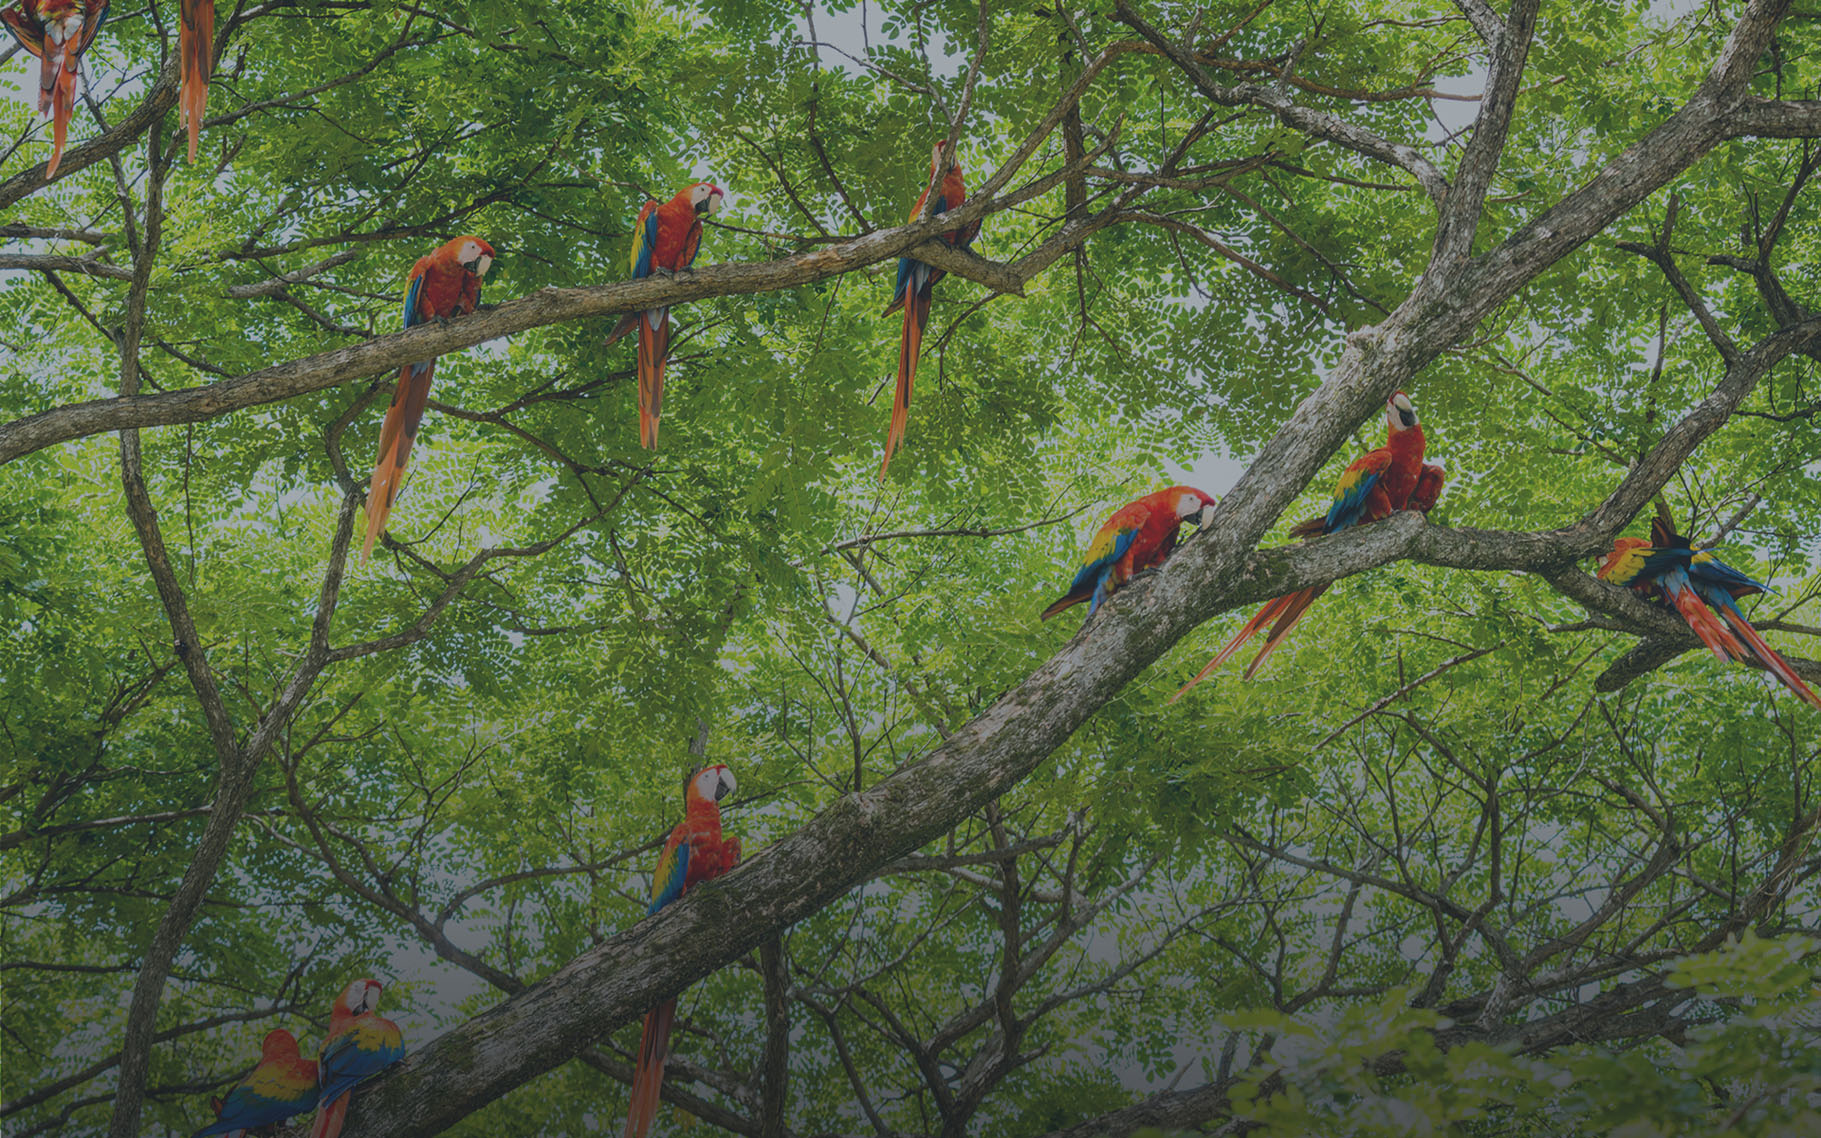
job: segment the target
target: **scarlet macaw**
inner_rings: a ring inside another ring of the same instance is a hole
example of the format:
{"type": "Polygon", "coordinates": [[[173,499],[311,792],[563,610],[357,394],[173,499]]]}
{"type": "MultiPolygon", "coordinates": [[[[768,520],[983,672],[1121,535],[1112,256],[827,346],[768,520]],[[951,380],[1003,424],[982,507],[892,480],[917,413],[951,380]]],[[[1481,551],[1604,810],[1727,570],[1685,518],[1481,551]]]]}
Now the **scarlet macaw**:
{"type": "MultiPolygon", "coordinates": [[[[691,268],[699,252],[704,218],[718,211],[723,205],[724,191],[711,183],[699,182],[686,187],[664,204],[649,199],[641,210],[634,228],[631,256],[631,277],[640,280],[656,272],[666,275],[691,268]]],[[[625,315],[605,342],[610,345],[635,328],[639,329],[637,361],[640,445],[655,450],[661,413],[665,365],[669,344],[668,306],[625,315]]]]}
{"type": "MultiPolygon", "coordinates": [[[[905,432],[922,337],[928,321],[934,284],[944,277],[945,271],[909,257],[899,259],[894,298],[881,315],[904,309],[896,387],[880,475],[883,479],[886,469],[905,432]]],[[[930,210],[932,216],[958,208],[967,198],[962,167],[957,160],[949,167],[930,210]]],[[[979,221],[941,235],[940,239],[957,248],[968,249],[980,231],[979,221]]],[[[932,152],[930,175],[932,179],[941,165],[946,141],[937,141],[932,152]]],[[[921,219],[930,188],[926,186],[909,215],[911,223],[921,219]]]]}
{"type": "MultiPolygon", "coordinates": [[[[1399,390],[1387,400],[1387,444],[1360,457],[1346,468],[1333,494],[1331,506],[1325,518],[1304,522],[1291,530],[1298,537],[1317,536],[1381,520],[1409,506],[1423,474],[1424,434],[1409,398],[1399,390]]],[[[1243,675],[1249,679],[1328,586],[1323,583],[1269,601],[1208,664],[1170,699],[1175,702],[1226,660],[1268,623],[1273,623],[1266,642],[1243,675]]],[[[1443,473],[1437,464],[1433,492],[1439,494],[1443,473]]]]}
{"type": "Polygon", "coordinates": [[[1083,564],[1066,593],[1044,610],[1039,619],[1046,620],[1079,603],[1090,602],[1090,617],[1104,599],[1139,572],[1161,565],[1174,549],[1181,523],[1194,518],[1202,526],[1211,518],[1216,502],[1209,495],[1188,486],[1173,486],[1136,499],[1114,512],[1097,532],[1089,546],[1083,564]]]}
{"type": "Polygon", "coordinates": [[[1698,638],[1720,660],[1756,661],[1810,706],[1821,708],[1821,699],[1768,644],[1735,604],[1737,598],[1765,592],[1765,586],[1718,560],[1709,550],[1693,550],[1689,542],[1660,518],[1653,521],[1651,542],[1636,538],[1618,538],[1612,550],[1600,556],[1597,577],[1671,603],[1698,638]]]}
{"type": "Polygon", "coordinates": [[[191,162],[195,159],[212,70],[214,49],[215,0],[179,0],[180,26],[180,105],[188,130],[188,157],[191,162]]]}
{"type": "MultiPolygon", "coordinates": [[[[476,235],[453,239],[414,263],[404,301],[403,325],[407,329],[430,320],[443,322],[475,311],[481,281],[493,262],[495,253],[489,243],[476,235]]],[[[385,417],[367,502],[368,522],[361,557],[364,564],[376,539],[385,530],[426,405],[435,366],[435,359],[402,367],[393,400],[385,417]]]]}
{"type": "MultiPolygon", "coordinates": [[[[734,867],[740,859],[739,838],[722,838],[719,801],[736,790],[735,778],[725,765],[713,765],[693,772],[685,784],[686,818],[672,830],[654,871],[652,896],[648,916],[675,902],[698,882],[717,877],[734,867]]],[[[624,1138],[645,1138],[655,1118],[667,1055],[667,1044],[676,1008],[674,997],[653,1008],[644,1019],[624,1138]]]]}
{"type": "Polygon", "coordinates": [[[404,1057],[402,1034],[395,1023],[375,1014],[383,986],[376,980],[364,979],[350,983],[333,1005],[330,1026],[319,1047],[317,1113],[310,1138],[339,1138],[353,1087],[404,1057]]]}
{"type": "Polygon", "coordinates": [[[263,1037],[261,1062],[223,1099],[211,1100],[218,1120],[196,1132],[194,1138],[223,1134],[230,1138],[243,1138],[247,1131],[275,1124],[310,1110],[316,1100],[318,1064],[301,1056],[297,1042],[289,1031],[277,1028],[263,1037]]]}
{"type": "Polygon", "coordinates": [[[53,152],[45,173],[46,181],[55,175],[64,151],[82,54],[86,51],[105,19],[109,0],[21,0],[17,6],[0,13],[0,19],[24,49],[41,60],[39,113],[53,116],[53,152]]]}

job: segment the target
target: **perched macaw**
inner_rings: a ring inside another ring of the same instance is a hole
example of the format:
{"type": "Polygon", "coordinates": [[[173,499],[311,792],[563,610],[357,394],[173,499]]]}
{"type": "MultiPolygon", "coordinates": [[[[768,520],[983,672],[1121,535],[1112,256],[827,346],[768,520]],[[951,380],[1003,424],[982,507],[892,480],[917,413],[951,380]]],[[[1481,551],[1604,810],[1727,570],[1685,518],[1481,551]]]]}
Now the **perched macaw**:
{"type": "MultiPolygon", "coordinates": [[[[636,280],[656,273],[668,275],[691,268],[699,251],[704,219],[721,209],[725,194],[721,188],[705,181],[687,186],[666,203],[648,200],[634,225],[630,275],[636,280]]],[[[665,307],[626,314],[605,342],[610,345],[637,327],[637,362],[640,445],[655,449],[661,415],[665,366],[669,345],[669,308],[665,307]]]]}
{"type": "Polygon", "coordinates": [[[1736,599],[1767,591],[1763,585],[1718,560],[1709,550],[1692,550],[1689,541],[1660,518],[1653,521],[1651,541],[1623,537],[1616,540],[1613,549],[1599,558],[1598,578],[1670,602],[1705,646],[1721,661],[1757,662],[1809,705],[1821,708],[1821,699],[1768,644],[1739,609],[1736,599]]]}
{"type": "Polygon", "coordinates": [[[274,1124],[308,1111],[315,1105],[317,1094],[317,1063],[301,1056],[297,1042],[288,1030],[278,1029],[268,1033],[263,1039],[261,1060],[251,1073],[231,1090],[225,1099],[210,1100],[218,1120],[196,1132],[194,1138],[224,1134],[229,1138],[243,1138],[247,1131],[274,1124]]]}
{"type": "MultiPolygon", "coordinates": [[[[923,333],[928,323],[933,287],[945,274],[944,270],[905,256],[899,260],[894,297],[882,315],[903,309],[903,317],[896,387],[881,469],[881,479],[904,435],[923,333]]],[[[949,167],[929,212],[934,216],[958,208],[967,197],[962,168],[958,160],[949,167]]],[[[980,231],[979,221],[941,235],[940,239],[957,248],[968,249],[980,231]]],[[[946,141],[937,141],[932,152],[930,175],[932,179],[941,165],[946,141]]],[[[909,215],[911,223],[921,219],[930,188],[926,186],[909,215]]]]}
{"type": "MultiPolygon", "coordinates": [[[[476,235],[453,239],[414,263],[404,301],[403,325],[406,329],[431,320],[442,322],[472,313],[477,306],[481,281],[496,256],[489,243],[476,235]]],[[[361,556],[364,564],[378,536],[383,532],[396,497],[426,405],[435,366],[435,359],[402,367],[393,399],[385,417],[367,502],[367,527],[361,556]]]]}
{"type": "Polygon", "coordinates": [[[1216,499],[1190,486],[1173,486],[1136,499],[1114,512],[1097,532],[1089,546],[1083,564],[1066,593],[1044,610],[1039,619],[1046,620],[1084,601],[1090,603],[1090,617],[1102,601],[1139,572],[1161,565],[1174,549],[1181,524],[1191,519],[1204,526],[1212,516],[1216,499]]]}
{"type": "MultiPolygon", "coordinates": [[[[1442,461],[1423,462],[1416,484],[1405,506],[1406,510],[1428,514],[1438,502],[1446,480],[1445,468],[1442,461]]],[[[1326,534],[1327,517],[1323,515],[1304,520],[1290,529],[1290,535],[1305,541],[1326,534]]]]}
{"type": "MultiPolygon", "coordinates": [[[[1326,517],[1298,524],[1291,533],[1306,538],[1382,520],[1392,513],[1408,508],[1424,474],[1424,434],[1409,398],[1400,390],[1387,399],[1387,443],[1354,460],[1341,475],[1326,517]]],[[[1171,702],[1179,699],[1227,659],[1269,622],[1272,626],[1266,642],[1243,674],[1249,679],[1327,587],[1326,583],[1270,600],[1203,669],[1172,697],[1171,702]]],[[[1432,491],[1438,496],[1444,473],[1436,463],[1432,491]]]]}
{"type": "Polygon", "coordinates": [[[180,28],[180,90],[179,103],[188,130],[188,159],[194,162],[206,103],[214,56],[215,0],[179,0],[180,28]]]}
{"type": "MultiPolygon", "coordinates": [[[[686,819],[672,829],[654,872],[648,916],[673,903],[698,882],[717,877],[733,868],[740,860],[739,838],[723,838],[719,802],[737,789],[734,777],[725,765],[713,765],[693,772],[685,784],[686,819]]],[[[645,1138],[655,1118],[667,1055],[667,1044],[676,1008],[674,997],[653,1008],[644,1019],[624,1138],[645,1138]]]]}
{"type": "Polygon", "coordinates": [[[353,1087],[404,1057],[402,1034],[396,1024],[375,1013],[383,986],[373,978],[350,982],[333,1006],[329,1028],[319,1047],[317,1112],[310,1138],[339,1138],[353,1087]]]}
{"type": "Polygon", "coordinates": [[[86,51],[105,19],[109,0],[21,0],[16,6],[0,13],[0,19],[24,49],[41,60],[38,113],[53,115],[53,152],[45,173],[47,181],[55,174],[64,151],[82,54],[86,51]]]}

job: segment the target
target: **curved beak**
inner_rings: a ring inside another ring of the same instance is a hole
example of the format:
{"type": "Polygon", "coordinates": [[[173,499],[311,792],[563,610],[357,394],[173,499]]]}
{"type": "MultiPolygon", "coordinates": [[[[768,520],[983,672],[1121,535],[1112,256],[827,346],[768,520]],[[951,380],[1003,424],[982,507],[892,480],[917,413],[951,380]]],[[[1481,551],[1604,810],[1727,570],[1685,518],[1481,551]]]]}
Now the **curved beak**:
{"type": "Polygon", "coordinates": [[[724,770],[718,773],[714,799],[717,803],[731,794],[737,789],[737,784],[731,772],[724,770]]]}

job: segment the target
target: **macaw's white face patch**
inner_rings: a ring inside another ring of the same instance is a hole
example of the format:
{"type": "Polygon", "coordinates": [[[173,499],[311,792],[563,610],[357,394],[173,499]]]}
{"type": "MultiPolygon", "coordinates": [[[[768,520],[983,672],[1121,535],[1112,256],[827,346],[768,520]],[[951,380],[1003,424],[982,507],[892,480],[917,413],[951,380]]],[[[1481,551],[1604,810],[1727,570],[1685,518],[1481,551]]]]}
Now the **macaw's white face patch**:
{"type": "Polygon", "coordinates": [[[1398,391],[1389,399],[1387,406],[1387,418],[1389,427],[1393,430],[1409,429],[1417,425],[1418,419],[1412,403],[1404,392],[1398,391]]]}
{"type": "Polygon", "coordinates": [[[724,191],[719,187],[711,183],[697,183],[691,189],[691,205],[697,212],[712,215],[720,210],[724,203],[724,191]]]}
{"type": "Polygon", "coordinates": [[[731,771],[725,765],[716,765],[699,770],[693,778],[693,788],[696,794],[706,801],[717,802],[732,794],[737,788],[737,783],[731,771]]]}

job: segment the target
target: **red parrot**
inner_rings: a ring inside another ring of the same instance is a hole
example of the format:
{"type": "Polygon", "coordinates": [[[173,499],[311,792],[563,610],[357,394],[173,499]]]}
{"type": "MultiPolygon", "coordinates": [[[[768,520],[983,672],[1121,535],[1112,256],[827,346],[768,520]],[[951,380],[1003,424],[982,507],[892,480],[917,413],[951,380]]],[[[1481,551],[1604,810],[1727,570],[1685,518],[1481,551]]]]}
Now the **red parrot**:
{"type": "MultiPolygon", "coordinates": [[[[693,772],[685,784],[686,818],[672,830],[655,868],[648,916],[673,903],[698,882],[723,875],[740,861],[740,840],[722,836],[719,802],[736,789],[736,781],[726,765],[712,765],[693,772]]],[[[624,1138],[645,1138],[655,1118],[667,1055],[668,1038],[677,1007],[674,997],[653,1008],[644,1019],[624,1138]]]]}
{"type": "MultiPolygon", "coordinates": [[[[656,273],[668,275],[691,268],[699,251],[704,219],[722,208],[725,191],[709,182],[695,182],[661,205],[653,199],[646,202],[634,226],[630,276],[638,280],[656,273]]],[[[637,359],[640,445],[655,450],[661,414],[665,366],[670,337],[668,307],[626,314],[605,342],[610,345],[636,327],[639,333],[637,359]]]]}
{"type": "Polygon", "coordinates": [[[211,1104],[217,1116],[215,1122],[197,1131],[193,1138],[222,1135],[232,1138],[243,1138],[247,1131],[270,1126],[310,1110],[316,1101],[318,1080],[317,1063],[301,1056],[297,1042],[289,1031],[277,1028],[263,1037],[261,1062],[224,1099],[212,1099],[211,1104]]]}
{"type": "Polygon", "coordinates": [[[191,162],[195,159],[212,70],[214,51],[215,0],[179,0],[180,28],[180,107],[188,129],[188,157],[191,162]]]}
{"type": "Polygon", "coordinates": [[[55,175],[64,151],[82,54],[86,51],[105,19],[109,0],[21,0],[17,6],[0,13],[0,19],[22,47],[41,61],[38,113],[53,115],[53,152],[45,173],[46,181],[55,175]]]}
{"type": "MultiPolygon", "coordinates": [[[[883,479],[888,465],[905,432],[922,337],[928,321],[934,284],[944,277],[946,271],[905,256],[899,260],[894,298],[881,315],[889,315],[902,307],[903,315],[896,388],[880,475],[883,479]]],[[[932,217],[957,208],[965,201],[966,191],[962,167],[957,160],[949,167],[930,210],[932,217]]],[[[941,235],[941,240],[957,248],[968,249],[980,231],[979,221],[941,235]]],[[[938,141],[932,150],[930,178],[941,167],[946,141],[938,141]]],[[[909,222],[920,220],[931,188],[927,185],[910,213],[909,222]]]]}
{"type": "Polygon", "coordinates": [[[1765,586],[1720,561],[1708,550],[1697,550],[1660,517],[1653,522],[1651,541],[1622,537],[1616,540],[1613,549],[1599,558],[1597,577],[1671,604],[1705,646],[1721,661],[1757,662],[1805,702],[1821,709],[1821,699],[1764,640],[1735,603],[1738,598],[1765,592],[1765,586]]]}
{"type": "MultiPolygon", "coordinates": [[[[1343,471],[1326,517],[1299,524],[1290,531],[1298,537],[1315,536],[1381,520],[1409,506],[1423,476],[1424,434],[1409,398],[1399,390],[1387,402],[1387,443],[1356,459],[1343,471]]],[[[1266,642],[1243,675],[1249,679],[1328,586],[1323,583],[1269,601],[1208,664],[1170,699],[1175,702],[1226,660],[1268,623],[1273,623],[1266,642]]],[[[1438,495],[1444,474],[1436,463],[1432,492],[1438,495]]]]}
{"type": "Polygon", "coordinates": [[[395,1023],[376,1014],[382,986],[377,980],[365,979],[349,983],[332,1008],[330,1026],[319,1047],[317,1112],[310,1138],[339,1138],[353,1087],[404,1057],[402,1034],[395,1023]]]}
{"type": "Polygon", "coordinates": [[[1114,512],[1097,532],[1089,547],[1083,564],[1066,593],[1044,610],[1039,619],[1046,620],[1083,601],[1090,602],[1090,617],[1104,599],[1138,573],[1161,565],[1174,549],[1181,524],[1193,518],[1200,525],[1206,525],[1217,503],[1209,495],[1188,486],[1173,486],[1136,499],[1114,512]]]}
{"type": "MultiPolygon", "coordinates": [[[[475,311],[481,281],[493,262],[495,253],[489,243],[476,235],[453,239],[414,263],[404,301],[403,327],[409,328],[430,320],[443,322],[475,311]]],[[[361,557],[364,565],[377,538],[385,530],[427,402],[435,365],[435,359],[402,367],[393,399],[385,417],[367,502],[368,522],[361,557]]]]}

